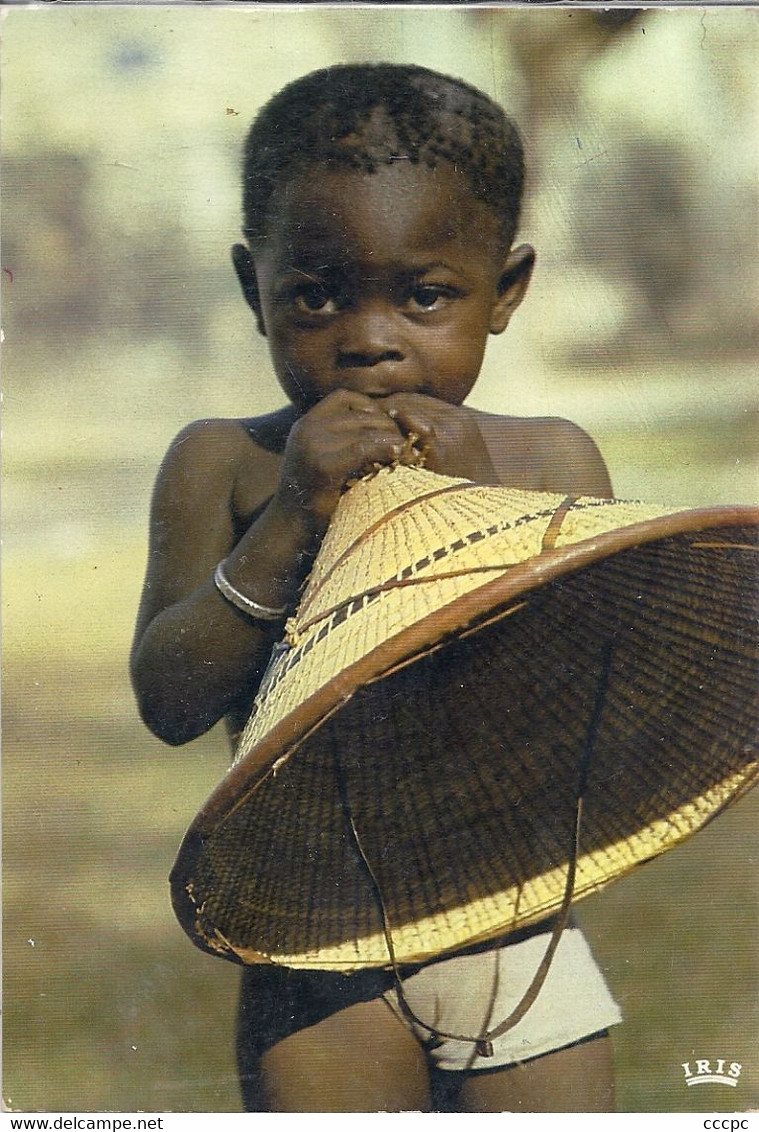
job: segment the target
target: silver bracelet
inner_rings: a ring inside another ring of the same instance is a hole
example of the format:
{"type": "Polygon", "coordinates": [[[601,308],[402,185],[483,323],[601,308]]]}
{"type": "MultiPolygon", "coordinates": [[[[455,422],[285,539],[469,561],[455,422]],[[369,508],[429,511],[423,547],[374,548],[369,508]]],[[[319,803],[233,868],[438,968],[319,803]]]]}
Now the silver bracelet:
{"type": "Polygon", "coordinates": [[[238,591],[229,581],[224,571],[224,562],[222,561],[216,566],[213,577],[214,584],[222,596],[232,605],[254,619],[269,621],[281,620],[287,612],[287,605],[277,608],[272,608],[259,604],[238,591]]]}

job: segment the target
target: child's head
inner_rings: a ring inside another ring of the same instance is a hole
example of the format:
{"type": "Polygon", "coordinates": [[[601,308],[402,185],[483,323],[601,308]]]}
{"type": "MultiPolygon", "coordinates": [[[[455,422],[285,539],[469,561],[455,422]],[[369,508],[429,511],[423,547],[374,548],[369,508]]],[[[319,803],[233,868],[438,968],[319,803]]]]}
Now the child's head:
{"type": "Polygon", "coordinates": [[[523,182],[523,153],[518,131],[492,101],[469,85],[415,66],[369,64],[336,67],[310,74],[284,88],[261,110],[247,138],[244,173],[244,219],[248,246],[237,245],[232,253],[244,293],[267,337],[279,382],[296,405],[305,410],[335,388],[351,388],[378,397],[400,392],[416,392],[461,404],[479,373],[488,333],[501,333],[525,292],[535,254],[529,246],[510,251],[518,220],[523,182]]]}
{"type": "Polygon", "coordinates": [[[432,168],[449,163],[467,177],[475,197],[490,206],[496,215],[506,249],[511,245],[518,224],[524,180],[523,146],[518,130],[496,103],[471,85],[418,66],[385,64],[338,65],[311,73],[282,88],[259,113],[249,133],[245,149],[243,210],[245,235],[252,242],[263,235],[272,194],[284,182],[312,168],[352,170],[369,174],[400,159],[432,168]]]}

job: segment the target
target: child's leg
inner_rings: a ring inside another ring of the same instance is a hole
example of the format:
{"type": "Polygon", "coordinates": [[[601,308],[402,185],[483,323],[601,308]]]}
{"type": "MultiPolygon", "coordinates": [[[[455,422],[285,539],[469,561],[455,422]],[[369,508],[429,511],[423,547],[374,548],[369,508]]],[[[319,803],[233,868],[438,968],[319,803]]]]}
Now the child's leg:
{"type": "Polygon", "coordinates": [[[261,1059],[261,1080],[268,1112],[372,1112],[429,1111],[429,1085],[427,1061],[423,1049],[412,1034],[389,1009],[381,998],[357,1003],[285,1038],[270,1048],[261,1059]]]}
{"type": "Polygon", "coordinates": [[[393,976],[383,971],[364,971],[348,975],[319,971],[301,971],[267,964],[243,968],[237,1023],[237,1061],[243,1104],[246,1111],[325,1111],[424,1108],[428,1105],[427,1067],[422,1049],[406,1025],[390,1010],[382,995],[393,984],[393,976]]]}
{"type": "Polygon", "coordinates": [[[467,1075],[458,1094],[457,1111],[479,1113],[513,1111],[536,1112],[593,1112],[614,1111],[614,1081],[611,1042],[606,1034],[511,1067],[490,1071],[477,1071],[467,1075]]]}

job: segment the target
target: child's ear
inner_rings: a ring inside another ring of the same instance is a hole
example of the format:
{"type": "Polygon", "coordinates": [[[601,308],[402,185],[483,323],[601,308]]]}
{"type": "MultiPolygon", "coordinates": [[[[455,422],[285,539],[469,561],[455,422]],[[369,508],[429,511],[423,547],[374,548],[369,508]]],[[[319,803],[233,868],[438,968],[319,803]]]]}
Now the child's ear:
{"type": "Polygon", "coordinates": [[[259,332],[266,337],[266,332],[261,309],[259,290],[253,257],[248,247],[242,244],[235,244],[231,250],[233,265],[246,302],[255,314],[259,332]]]}
{"type": "Polygon", "coordinates": [[[533,247],[525,244],[518,247],[510,252],[503,266],[497,285],[497,293],[492,312],[490,332],[494,334],[501,334],[507,327],[512,315],[521,302],[527,290],[531,277],[535,261],[535,251],[533,247]]]}

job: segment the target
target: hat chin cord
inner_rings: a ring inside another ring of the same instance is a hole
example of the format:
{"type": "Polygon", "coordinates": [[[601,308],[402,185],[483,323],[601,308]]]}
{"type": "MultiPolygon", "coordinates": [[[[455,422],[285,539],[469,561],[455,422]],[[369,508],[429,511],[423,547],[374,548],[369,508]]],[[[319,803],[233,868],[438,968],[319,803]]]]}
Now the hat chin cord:
{"type": "Polygon", "coordinates": [[[344,769],[336,752],[338,784],[343,803],[358,853],[370,879],[381,916],[382,927],[401,1011],[409,1022],[425,1030],[436,1045],[447,1039],[468,1043],[474,1046],[468,1069],[476,1056],[485,1058],[494,1056],[493,1042],[518,1024],[536,1000],[545,982],[570,913],[573,897],[581,830],[583,805],[588,775],[608,685],[613,649],[613,644],[608,641],[601,654],[601,669],[579,771],[572,843],[570,848],[564,892],[558,915],[543,957],[527,989],[513,1011],[495,1027],[476,1036],[447,1032],[425,1022],[416,1015],[409,1004],[404,991],[402,978],[395,955],[387,910],[379,881],[363,849],[351,809],[344,769]]]}

